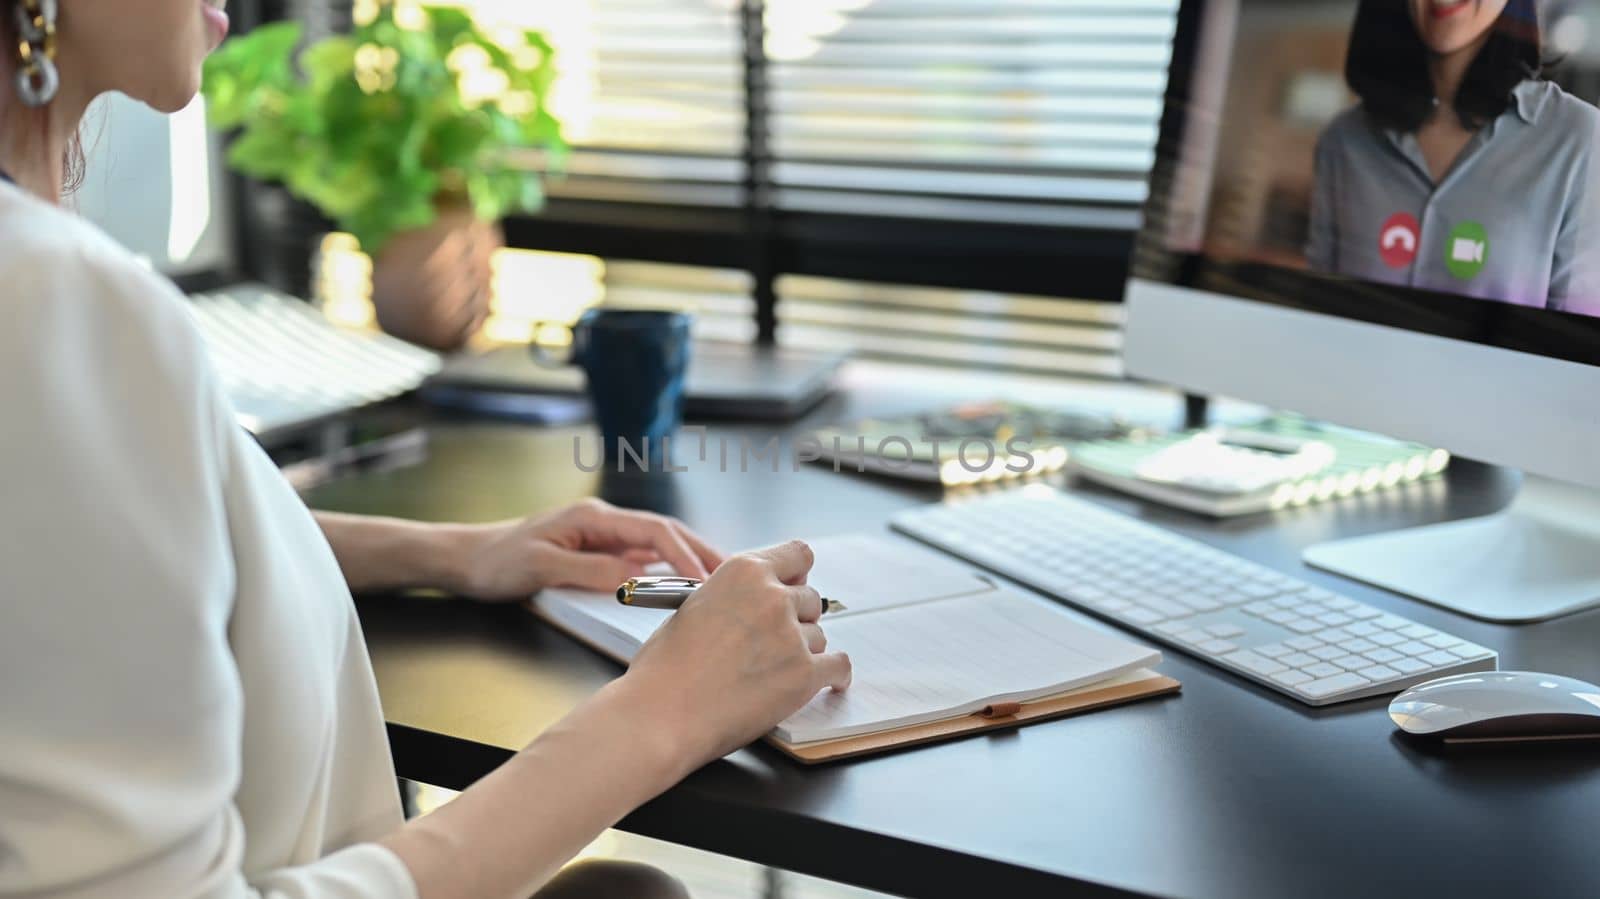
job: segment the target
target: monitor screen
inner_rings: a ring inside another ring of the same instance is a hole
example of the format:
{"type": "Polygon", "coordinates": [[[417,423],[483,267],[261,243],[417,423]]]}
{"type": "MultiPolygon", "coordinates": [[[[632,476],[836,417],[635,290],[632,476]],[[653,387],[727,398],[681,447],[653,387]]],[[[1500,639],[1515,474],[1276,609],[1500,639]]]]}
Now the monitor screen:
{"type": "Polygon", "coordinates": [[[198,99],[178,114],[166,116],[120,94],[109,94],[97,100],[84,121],[80,135],[86,163],[82,181],[66,202],[155,269],[174,278],[231,271],[235,269],[226,179],[219,140],[206,126],[203,102],[198,99]]]}
{"type": "Polygon", "coordinates": [[[1600,0],[1216,0],[1185,4],[1161,148],[1135,267],[1136,277],[1576,361],[1600,364],[1600,93],[1600,0]]]}

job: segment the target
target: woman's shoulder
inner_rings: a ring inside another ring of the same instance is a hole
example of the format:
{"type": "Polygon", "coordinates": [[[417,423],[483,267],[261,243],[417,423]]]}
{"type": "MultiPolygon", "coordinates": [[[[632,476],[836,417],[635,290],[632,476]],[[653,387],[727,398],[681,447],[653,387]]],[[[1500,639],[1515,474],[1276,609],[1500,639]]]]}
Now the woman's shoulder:
{"type": "MultiPolygon", "coordinates": [[[[5,284],[9,318],[51,328],[85,324],[131,332],[155,332],[182,337],[194,327],[173,284],[147,267],[92,224],[73,213],[27,195],[15,188],[0,184],[0,284],[5,284]]],[[[9,328],[18,339],[39,339],[47,335],[9,328]]]]}
{"type": "Polygon", "coordinates": [[[1346,151],[1358,144],[1366,145],[1371,142],[1376,132],[1374,127],[1364,108],[1360,103],[1346,109],[1334,117],[1323,130],[1318,141],[1318,153],[1346,151]]]}
{"type": "Polygon", "coordinates": [[[74,391],[89,383],[119,386],[114,393],[154,416],[206,427],[201,420],[213,417],[212,396],[218,389],[197,323],[175,284],[151,270],[90,223],[68,212],[0,183],[0,305],[6,314],[6,327],[0,330],[0,407],[10,400],[52,403],[58,391],[74,391]]]}
{"type": "Polygon", "coordinates": [[[1570,93],[1553,81],[1525,82],[1515,93],[1515,101],[1519,111],[1525,119],[1535,122],[1542,130],[1549,130],[1588,144],[1600,130],[1600,108],[1570,93]]]}

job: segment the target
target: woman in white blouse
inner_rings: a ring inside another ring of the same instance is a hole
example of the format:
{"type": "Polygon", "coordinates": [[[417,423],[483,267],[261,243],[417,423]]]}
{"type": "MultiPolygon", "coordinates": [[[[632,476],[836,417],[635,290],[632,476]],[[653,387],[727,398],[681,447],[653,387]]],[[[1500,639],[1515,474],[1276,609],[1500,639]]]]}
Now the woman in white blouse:
{"type": "Polygon", "coordinates": [[[116,89],[166,112],[183,108],[196,93],[201,60],[227,32],[221,0],[0,0],[0,172],[0,535],[0,896],[335,899],[524,899],[528,896],[672,895],[677,888],[638,871],[558,870],[603,829],[698,766],[758,736],[821,690],[848,686],[849,660],[825,649],[817,592],[803,585],[812,556],[794,543],[727,560],[674,520],[588,502],[547,517],[480,526],[443,526],[309,513],[252,440],[236,427],[178,293],[57,203],[79,120],[92,97],[116,89]],[[550,584],[609,589],[647,558],[711,579],[619,678],[499,769],[436,813],[403,823],[376,691],[349,591],[424,585],[486,600],[518,600],[550,584]]]}

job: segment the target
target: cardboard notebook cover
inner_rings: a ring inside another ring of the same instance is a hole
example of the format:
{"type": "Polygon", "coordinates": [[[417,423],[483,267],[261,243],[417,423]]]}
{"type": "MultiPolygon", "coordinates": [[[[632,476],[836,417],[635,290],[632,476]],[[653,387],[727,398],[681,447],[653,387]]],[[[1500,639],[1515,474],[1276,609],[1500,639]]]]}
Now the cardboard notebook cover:
{"type": "MultiPolygon", "coordinates": [[[[1028,703],[1005,703],[991,706],[979,713],[857,736],[799,744],[787,743],[770,734],[762,740],[801,764],[812,765],[872,755],[1094,711],[1180,691],[1179,681],[1144,668],[1126,675],[1028,703]]],[[[628,661],[549,617],[530,602],[529,607],[540,620],[600,654],[626,666],[628,661]]]]}

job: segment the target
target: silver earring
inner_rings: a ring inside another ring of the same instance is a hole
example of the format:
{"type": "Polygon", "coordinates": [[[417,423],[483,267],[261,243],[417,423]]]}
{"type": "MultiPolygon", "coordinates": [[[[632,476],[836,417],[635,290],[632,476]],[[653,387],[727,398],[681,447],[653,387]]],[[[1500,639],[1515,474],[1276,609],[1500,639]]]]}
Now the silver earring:
{"type": "Polygon", "coordinates": [[[55,64],[58,0],[20,0],[14,10],[18,36],[20,61],[15,78],[15,84],[19,97],[24,105],[34,108],[42,107],[53,101],[59,91],[60,81],[59,72],[55,64]]]}

